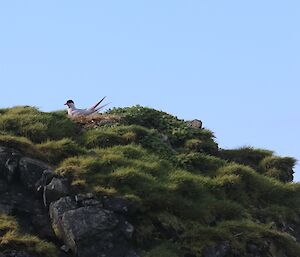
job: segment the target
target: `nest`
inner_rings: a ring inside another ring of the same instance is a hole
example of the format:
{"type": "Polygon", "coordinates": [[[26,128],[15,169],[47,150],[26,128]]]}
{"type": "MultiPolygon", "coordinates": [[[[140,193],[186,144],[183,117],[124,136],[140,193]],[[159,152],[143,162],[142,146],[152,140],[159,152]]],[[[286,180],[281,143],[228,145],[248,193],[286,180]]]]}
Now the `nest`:
{"type": "Polygon", "coordinates": [[[82,116],[84,115],[80,116],[72,117],[71,118],[73,121],[82,125],[86,128],[94,128],[108,124],[111,124],[119,122],[121,119],[121,117],[116,115],[104,114],[92,114],[94,115],[82,116]]]}

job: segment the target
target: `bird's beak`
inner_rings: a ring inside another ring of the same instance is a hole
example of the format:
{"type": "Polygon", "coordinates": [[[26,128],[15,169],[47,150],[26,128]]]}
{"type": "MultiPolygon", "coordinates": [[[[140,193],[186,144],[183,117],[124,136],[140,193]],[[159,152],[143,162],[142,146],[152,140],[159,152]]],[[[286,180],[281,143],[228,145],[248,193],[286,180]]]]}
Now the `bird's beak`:
{"type": "Polygon", "coordinates": [[[67,103],[63,104],[66,105],[67,105],[67,103]]]}

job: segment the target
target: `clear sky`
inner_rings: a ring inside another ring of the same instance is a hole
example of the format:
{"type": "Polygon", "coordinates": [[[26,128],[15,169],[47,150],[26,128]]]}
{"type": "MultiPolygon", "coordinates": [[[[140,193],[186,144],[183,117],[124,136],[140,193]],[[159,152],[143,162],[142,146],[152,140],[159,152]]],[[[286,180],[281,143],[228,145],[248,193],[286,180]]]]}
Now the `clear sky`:
{"type": "MultiPolygon", "coordinates": [[[[88,107],[106,94],[111,102],[111,106],[128,106],[139,104],[166,111],[183,119],[200,118],[206,127],[214,131],[221,148],[233,148],[247,145],[275,150],[277,154],[300,158],[300,139],[299,135],[300,117],[299,107],[300,85],[300,1],[254,0],[217,0],[170,0],[102,1],[52,0],[20,1],[10,0],[0,2],[0,107],[7,107],[17,105],[34,105],[45,111],[62,109],[64,101],[71,98],[81,107],[88,107]]],[[[296,180],[300,182],[300,167],[296,166],[296,180]]]]}

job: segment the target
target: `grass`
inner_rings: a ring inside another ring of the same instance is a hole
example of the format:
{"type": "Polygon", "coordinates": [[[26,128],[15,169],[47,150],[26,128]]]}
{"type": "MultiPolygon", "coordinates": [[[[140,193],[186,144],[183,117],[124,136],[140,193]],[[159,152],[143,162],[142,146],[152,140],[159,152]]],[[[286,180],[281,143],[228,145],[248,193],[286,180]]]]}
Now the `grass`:
{"type": "Polygon", "coordinates": [[[271,151],[263,149],[257,149],[250,147],[241,147],[243,148],[224,150],[225,149],[220,150],[219,154],[222,159],[224,159],[249,166],[255,169],[257,169],[260,164],[261,161],[265,158],[273,155],[273,151],[271,151]]]}
{"type": "Polygon", "coordinates": [[[177,155],[177,161],[179,166],[190,171],[190,172],[202,175],[214,176],[216,172],[220,167],[224,166],[227,162],[224,160],[214,156],[208,155],[201,153],[194,152],[191,152],[187,153],[182,153],[177,155]]]}
{"type": "Polygon", "coordinates": [[[38,257],[57,257],[58,253],[55,246],[53,244],[40,239],[38,237],[26,234],[22,234],[19,229],[17,222],[12,216],[8,216],[4,214],[0,214],[0,252],[4,253],[12,250],[23,251],[38,257]]]}
{"type": "Polygon", "coordinates": [[[25,155],[36,158],[44,160],[46,158],[45,157],[39,149],[28,139],[24,137],[18,137],[9,135],[5,134],[7,135],[0,135],[0,146],[4,146],[10,148],[12,148],[18,150],[25,155]]]}
{"type": "Polygon", "coordinates": [[[24,106],[21,106],[13,108],[7,109],[2,109],[2,114],[0,117],[0,130],[5,131],[13,135],[25,137],[35,143],[39,143],[47,141],[48,139],[52,140],[56,140],[61,139],[67,137],[76,138],[76,137],[80,131],[80,129],[77,124],[68,119],[64,113],[60,112],[56,112],[48,113],[40,112],[37,108],[24,106]]]}
{"type": "Polygon", "coordinates": [[[53,164],[57,164],[66,158],[74,156],[85,153],[85,152],[84,148],[80,146],[75,142],[69,138],[65,138],[57,141],[53,140],[49,140],[43,143],[36,145],[36,147],[46,158],[49,163],[53,164]]]}
{"type": "Polygon", "coordinates": [[[277,179],[283,182],[291,182],[293,179],[293,167],[295,166],[296,162],[295,158],[287,157],[269,156],[265,158],[260,162],[260,170],[266,175],[277,179]]]}

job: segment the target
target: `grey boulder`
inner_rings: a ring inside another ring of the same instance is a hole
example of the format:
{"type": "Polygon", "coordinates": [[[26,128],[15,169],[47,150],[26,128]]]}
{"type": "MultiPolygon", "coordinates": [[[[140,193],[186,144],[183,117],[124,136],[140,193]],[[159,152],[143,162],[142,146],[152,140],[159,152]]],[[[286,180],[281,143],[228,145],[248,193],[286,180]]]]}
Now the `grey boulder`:
{"type": "Polygon", "coordinates": [[[64,196],[68,195],[69,192],[67,186],[66,187],[67,182],[64,180],[59,178],[55,178],[55,176],[48,185],[44,186],[43,197],[44,205],[47,206],[52,202],[57,200],[64,196]]]}
{"type": "Polygon", "coordinates": [[[68,197],[64,197],[55,202],[51,202],[49,210],[51,219],[57,234],[63,241],[65,245],[65,248],[71,250],[75,256],[82,257],[104,257],[118,257],[127,255],[131,248],[128,241],[131,238],[135,228],[121,216],[119,216],[112,211],[103,208],[101,203],[96,204],[97,200],[92,198],[92,195],[79,195],[74,198],[68,197]]]}

